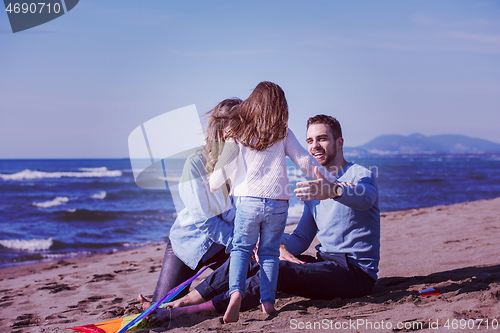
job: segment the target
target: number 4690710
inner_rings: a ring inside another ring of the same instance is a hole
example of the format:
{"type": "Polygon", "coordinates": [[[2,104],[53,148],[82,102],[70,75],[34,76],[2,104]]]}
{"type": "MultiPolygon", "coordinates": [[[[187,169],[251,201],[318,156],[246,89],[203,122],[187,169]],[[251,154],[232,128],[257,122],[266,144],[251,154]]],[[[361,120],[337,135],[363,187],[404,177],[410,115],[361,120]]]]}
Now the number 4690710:
{"type": "Polygon", "coordinates": [[[47,13],[51,13],[51,11],[56,14],[60,12],[61,8],[60,3],[54,3],[51,9],[51,3],[9,3],[5,10],[9,13],[15,12],[15,14],[20,13],[28,13],[28,12],[33,14],[37,13],[41,14],[44,9],[47,13]]]}
{"type": "Polygon", "coordinates": [[[453,320],[448,319],[443,326],[448,329],[454,329],[452,330],[461,329],[475,329],[483,328],[497,330],[499,327],[499,321],[496,319],[491,320],[487,319],[451,319],[453,320]]]}

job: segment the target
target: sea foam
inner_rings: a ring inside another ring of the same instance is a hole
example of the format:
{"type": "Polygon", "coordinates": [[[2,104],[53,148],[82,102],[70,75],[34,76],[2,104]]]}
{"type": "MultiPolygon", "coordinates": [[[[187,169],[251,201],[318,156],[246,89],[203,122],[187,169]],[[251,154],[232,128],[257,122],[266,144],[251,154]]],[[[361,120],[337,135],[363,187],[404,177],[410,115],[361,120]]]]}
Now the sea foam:
{"type": "Polygon", "coordinates": [[[46,208],[58,206],[67,203],[69,200],[69,198],[65,197],[56,197],[56,198],[50,201],[42,202],[33,202],[32,204],[35,206],[42,208],[46,208]]]}
{"type": "Polygon", "coordinates": [[[91,168],[81,167],[83,168],[79,168],[79,170],[89,172],[98,172],[107,171],[107,168],[105,167],[101,167],[91,168]]]}
{"type": "Polygon", "coordinates": [[[53,172],[33,171],[28,169],[12,174],[0,174],[0,178],[4,180],[19,180],[34,179],[55,178],[70,177],[81,178],[104,177],[117,177],[122,176],[122,172],[118,170],[108,170],[104,167],[100,168],[87,168],[90,170],[79,172],[53,172]]]}
{"type": "Polygon", "coordinates": [[[102,191],[98,193],[92,195],[91,198],[96,199],[103,199],[105,198],[107,194],[106,191],[102,191]]]}
{"type": "Polygon", "coordinates": [[[33,251],[31,252],[38,251],[49,250],[53,243],[52,237],[47,239],[41,239],[21,240],[17,239],[9,240],[0,240],[0,245],[6,248],[14,250],[29,251],[33,251]]]}

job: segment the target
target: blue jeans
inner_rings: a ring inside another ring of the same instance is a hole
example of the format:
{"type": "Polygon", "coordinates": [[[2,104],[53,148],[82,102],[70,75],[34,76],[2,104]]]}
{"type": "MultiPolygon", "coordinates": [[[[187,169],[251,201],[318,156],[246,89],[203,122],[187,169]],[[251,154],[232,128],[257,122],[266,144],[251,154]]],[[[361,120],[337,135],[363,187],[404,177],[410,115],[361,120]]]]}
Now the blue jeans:
{"type": "Polygon", "coordinates": [[[259,241],[258,253],[261,273],[260,290],[261,303],[274,303],[279,269],[279,248],[286,223],[288,208],[289,206],[288,201],[273,199],[250,197],[238,197],[236,205],[236,212],[233,242],[233,248],[230,255],[229,290],[230,295],[238,290],[243,297],[245,294],[245,283],[250,261],[255,244],[259,241]]]}
{"type": "MultiPolygon", "coordinates": [[[[279,275],[277,287],[277,291],[314,299],[355,298],[371,294],[376,281],[359,267],[353,264],[352,260],[342,253],[317,253],[317,259],[309,256],[299,256],[299,259],[306,261],[306,264],[298,264],[280,260],[279,267],[279,275]]],[[[229,303],[230,296],[228,291],[230,264],[229,260],[215,270],[195,288],[206,301],[211,300],[218,313],[224,313],[229,303]]],[[[259,304],[260,284],[261,278],[258,263],[252,259],[250,263],[246,283],[246,292],[241,305],[241,312],[254,308],[259,304]]]]}

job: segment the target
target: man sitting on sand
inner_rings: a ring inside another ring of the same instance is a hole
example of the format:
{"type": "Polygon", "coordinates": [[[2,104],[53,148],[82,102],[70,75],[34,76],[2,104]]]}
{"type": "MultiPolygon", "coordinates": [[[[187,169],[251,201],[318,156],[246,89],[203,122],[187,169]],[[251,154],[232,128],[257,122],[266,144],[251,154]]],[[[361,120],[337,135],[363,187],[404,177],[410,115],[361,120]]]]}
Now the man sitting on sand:
{"type": "MultiPolygon", "coordinates": [[[[320,177],[316,180],[297,183],[296,196],[305,202],[303,214],[297,227],[291,235],[285,234],[280,250],[280,260],[277,290],[282,292],[315,299],[351,298],[364,296],[372,293],[377,278],[380,243],[380,212],[378,206],[378,192],[374,174],[362,166],[346,162],[343,155],[343,141],[340,123],[332,116],[318,115],[309,119],[307,125],[307,140],[308,150],[325,168],[338,177],[338,183],[330,183],[320,177]],[[307,250],[316,235],[319,242],[316,258],[300,260],[297,256],[307,250]]],[[[229,261],[223,264],[186,296],[167,305],[168,309],[159,309],[156,317],[160,319],[165,318],[172,318],[201,311],[224,313],[230,298],[228,290],[229,261]]],[[[260,295],[260,278],[258,262],[252,259],[246,283],[246,292],[242,302],[242,311],[258,306],[260,295]]]]}

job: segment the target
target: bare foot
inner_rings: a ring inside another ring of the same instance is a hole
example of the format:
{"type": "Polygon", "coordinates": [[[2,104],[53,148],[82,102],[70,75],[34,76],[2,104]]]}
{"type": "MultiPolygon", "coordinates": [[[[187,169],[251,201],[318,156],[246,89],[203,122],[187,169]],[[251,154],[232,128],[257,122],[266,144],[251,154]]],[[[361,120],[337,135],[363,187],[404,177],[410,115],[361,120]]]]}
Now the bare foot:
{"type": "Polygon", "coordinates": [[[153,303],[149,301],[145,298],[144,298],[142,294],[139,294],[137,300],[140,302],[142,310],[145,310],[150,307],[153,303]]]}
{"type": "Polygon", "coordinates": [[[275,309],[273,303],[262,303],[262,310],[264,314],[270,315],[277,311],[275,309]]]}
{"type": "Polygon", "coordinates": [[[223,317],[223,319],[224,323],[235,322],[239,321],[239,313],[241,305],[242,297],[240,292],[236,291],[231,294],[231,296],[229,304],[223,317]]]}
{"type": "Polygon", "coordinates": [[[183,307],[200,304],[206,302],[200,294],[196,289],[193,289],[193,290],[183,297],[179,299],[165,304],[166,305],[160,306],[163,308],[178,308],[183,307]]]}

